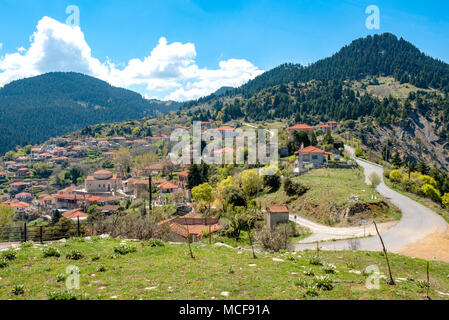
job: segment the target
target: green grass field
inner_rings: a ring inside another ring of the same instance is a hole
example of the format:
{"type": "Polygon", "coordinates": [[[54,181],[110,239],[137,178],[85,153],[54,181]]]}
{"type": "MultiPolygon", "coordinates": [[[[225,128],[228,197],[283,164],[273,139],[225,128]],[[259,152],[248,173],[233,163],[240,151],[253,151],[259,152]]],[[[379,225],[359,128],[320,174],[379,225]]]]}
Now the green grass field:
{"type": "MultiPolygon", "coordinates": [[[[73,290],[79,298],[92,299],[289,299],[424,299],[426,295],[426,261],[419,259],[413,259],[393,254],[389,255],[396,286],[386,285],[386,278],[380,278],[380,288],[368,290],[365,285],[367,275],[363,272],[368,266],[377,265],[382,275],[387,275],[385,260],[381,253],[365,252],[319,252],[319,260],[325,265],[311,265],[311,259],[317,255],[315,251],[292,253],[258,253],[258,259],[253,259],[249,251],[213,245],[193,244],[194,260],[189,257],[187,244],[166,244],[161,247],[143,246],[141,242],[127,242],[137,250],[125,255],[114,255],[114,248],[120,244],[120,240],[113,239],[99,240],[72,239],[64,243],[60,242],[50,245],[60,250],[60,257],[43,257],[43,246],[37,245],[16,250],[16,259],[8,261],[8,265],[0,269],[0,299],[48,299],[52,292],[61,293],[66,287],[62,276],[70,265],[80,267],[80,290],[73,290]],[[66,255],[75,249],[79,250],[83,256],[80,260],[67,260],[66,255]],[[325,276],[327,280],[322,281],[321,276],[325,276]],[[331,263],[335,268],[326,265],[331,263]]],[[[430,296],[434,299],[448,299],[443,293],[449,292],[449,263],[432,262],[430,268],[430,296]]]]}
{"type": "Polygon", "coordinates": [[[263,206],[271,204],[281,204],[288,203],[291,213],[298,214],[321,223],[336,226],[357,225],[361,225],[361,218],[369,220],[375,219],[376,222],[383,222],[399,220],[401,217],[401,213],[393,204],[386,202],[384,198],[371,187],[365,184],[362,172],[354,169],[316,169],[302,176],[293,178],[294,181],[298,181],[309,188],[306,194],[298,198],[288,197],[282,187],[276,192],[263,195],[260,200],[263,206]],[[364,212],[346,219],[337,216],[340,212],[346,208],[357,203],[355,202],[372,204],[370,212],[364,212]],[[375,205],[381,201],[385,201],[389,207],[375,205]],[[355,201],[351,201],[350,196],[356,196],[361,200],[355,201]]]}

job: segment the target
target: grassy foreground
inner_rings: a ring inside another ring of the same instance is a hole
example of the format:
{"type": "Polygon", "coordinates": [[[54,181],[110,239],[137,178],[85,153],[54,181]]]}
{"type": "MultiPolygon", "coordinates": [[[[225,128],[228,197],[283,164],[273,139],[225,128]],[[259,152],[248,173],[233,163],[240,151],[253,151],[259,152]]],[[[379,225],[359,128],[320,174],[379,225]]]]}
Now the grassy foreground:
{"type": "MultiPolygon", "coordinates": [[[[16,248],[16,258],[8,261],[7,265],[0,269],[0,299],[47,299],[52,296],[60,298],[65,286],[63,278],[68,265],[80,267],[80,289],[74,291],[78,298],[91,299],[362,299],[423,299],[426,294],[426,261],[419,259],[414,259],[391,254],[390,259],[394,276],[397,280],[395,286],[388,286],[384,278],[380,278],[380,290],[368,290],[365,285],[367,275],[363,272],[369,265],[377,265],[383,275],[387,274],[384,257],[380,253],[366,252],[319,252],[319,260],[324,265],[314,264],[315,250],[297,253],[258,253],[259,258],[254,260],[249,252],[217,245],[193,244],[195,259],[190,259],[187,244],[167,244],[153,247],[144,242],[126,242],[137,251],[124,254],[114,254],[114,248],[120,245],[120,239],[72,239],[64,243],[60,242],[49,245],[16,248]],[[48,246],[60,250],[60,257],[43,257],[43,253],[48,246]],[[66,255],[78,249],[83,256],[80,260],[67,259],[66,255]]],[[[434,299],[448,299],[443,293],[449,292],[449,263],[432,262],[430,271],[431,285],[430,296],[434,299]]]]}

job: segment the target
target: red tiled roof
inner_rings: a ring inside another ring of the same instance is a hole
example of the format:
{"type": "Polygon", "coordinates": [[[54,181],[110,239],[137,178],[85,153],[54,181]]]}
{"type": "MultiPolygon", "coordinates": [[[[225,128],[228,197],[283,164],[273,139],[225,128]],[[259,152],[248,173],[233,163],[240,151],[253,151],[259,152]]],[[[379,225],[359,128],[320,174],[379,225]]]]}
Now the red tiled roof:
{"type": "Polygon", "coordinates": [[[178,189],[179,187],[178,185],[168,181],[167,181],[163,183],[158,186],[159,189],[165,189],[163,190],[172,189],[178,189]]]}
{"type": "Polygon", "coordinates": [[[288,213],[289,211],[288,207],[285,205],[270,205],[272,206],[267,206],[267,211],[271,213],[288,213]]]}
{"type": "Polygon", "coordinates": [[[318,148],[311,146],[309,146],[305,148],[296,152],[295,153],[295,154],[302,153],[320,153],[324,154],[325,152],[325,151],[318,148]]]}
{"type": "Polygon", "coordinates": [[[178,175],[181,176],[188,177],[189,173],[189,170],[187,170],[185,171],[179,172],[178,175]]]}
{"type": "Polygon", "coordinates": [[[313,129],[313,128],[305,124],[297,124],[293,126],[288,128],[287,130],[297,130],[312,131],[313,129]]]}
{"type": "Polygon", "coordinates": [[[230,131],[234,131],[235,129],[229,126],[222,126],[216,129],[219,131],[225,131],[229,130],[230,131]]]}
{"type": "Polygon", "coordinates": [[[84,212],[83,212],[81,208],[77,208],[79,209],[75,209],[67,211],[62,214],[62,216],[67,218],[72,219],[79,217],[80,218],[87,218],[88,216],[88,214],[84,212]]]}

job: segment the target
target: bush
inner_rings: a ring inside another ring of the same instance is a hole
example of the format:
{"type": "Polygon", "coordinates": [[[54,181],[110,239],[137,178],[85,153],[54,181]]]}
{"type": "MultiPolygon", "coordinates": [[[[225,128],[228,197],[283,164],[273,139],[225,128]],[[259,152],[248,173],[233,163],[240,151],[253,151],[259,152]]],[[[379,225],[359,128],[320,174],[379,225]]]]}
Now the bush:
{"type": "Polygon", "coordinates": [[[81,300],[85,298],[83,295],[75,293],[75,292],[68,290],[61,290],[59,291],[55,291],[47,293],[47,296],[49,300],[81,300]]]}
{"type": "Polygon", "coordinates": [[[449,193],[446,193],[442,198],[442,203],[445,207],[449,209],[449,193]]]}
{"type": "Polygon", "coordinates": [[[80,250],[78,250],[76,249],[71,251],[66,255],[66,259],[77,260],[81,260],[79,259],[83,258],[83,255],[80,250]]]}
{"type": "Polygon", "coordinates": [[[364,153],[362,148],[358,147],[355,150],[355,154],[354,152],[355,157],[363,158],[364,157],[364,153]]]}
{"type": "Polygon", "coordinates": [[[118,246],[114,247],[114,253],[122,255],[125,255],[129,253],[136,252],[137,250],[138,249],[134,246],[129,245],[125,243],[122,243],[118,246]]]}
{"type": "Polygon", "coordinates": [[[322,266],[322,263],[319,257],[313,257],[309,259],[309,264],[311,265],[322,266]]]}
{"type": "Polygon", "coordinates": [[[43,250],[43,256],[44,258],[51,257],[60,257],[60,251],[57,249],[52,247],[48,247],[43,250]]]}
{"type": "Polygon", "coordinates": [[[59,282],[64,282],[66,280],[67,276],[66,274],[62,273],[58,273],[56,276],[56,281],[59,282]]]}
{"type": "Polygon", "coordinates": [[[292,235],[292,229],[290,224],[279,224],[274,230],[270,230],[270,228],[266,227],[259,231],[256,235],[256,239],[262,246],[266,250],[270,250],[276,252],[287,249],[290,239],[289,237],[292,235]]]}
{"type": "Polygon", "coordinates": [[[293,182],[290,178],[286,178],[284,182],[284,190],[288,196],[300,196],[307,192],[308,188],[298,182],[293,182]]]}
{"type": "Polygon", "coordinates": [[[8,265],[8,261],[2,258],[0,260],[0,269],[2,268],[6,268],[8,265]]]}
{"type": "Polygon", "coordinates": [[[434,178],[431,177],[427,175],[420,175],[418,179],[424,183],[422,184],[428,184],[434,187],[435,188],[437,187],[437,183],[434,178]]]}
{"type": "Polygon", "coordinates": [[[143,242],[142,243],[143,246],[156,247],[162,247],[164,246],[164,242],[158,239],[150,239],[150,240],[143,242]]]}
{"type": "Polygon", "coordinates": [[[401,182],[402,178],[402,173],[398,170],[393,170],[389,175],[389,179],[395,182],[401,182]]]}
{"type": "Polygon", "coordinates": [[[1,254],[1,258],[8,261],[11,261],[16,259],[16,252],[14,250],[10,249],[6,251],[5,251],[1,254]]]}
{"type": "Polygon", "coordinates": [[[103,265],[102,265],[98,267],[97,272],[106,272],[107,270],[105,266],[103,265]]]}
{"type": "Polygon", "coordinates": [[[12,293],[15,295],[21,295],[25,293],[24,285],[15,285],[12,290],[12,293]]]}
{"type": "Polygon", "coordinates": [[[34,243],[34,242],[30,240],[28,241],[21,243],[20,247],[23,249],[33,247],[34,243]]]}
{"type": "Polygon", "coordinates": [[[431,185],[429,184],[424,184],[421,188],[421,189],[424,194],[425,195],[434,201],[440,203],[442,201],[440,192],[431,185]]]}
{"type": "Polygon", "coordinates": [[[369,178],[371,182],[373,187],[377,187],[381,182],[381,179],[378,174],[377,174],[373,172],[373,173],[370,174],[369,178]]]}
{"type": "Polygon", "coordinates": [[[324,291],[329,291],[333,289],[333,283],[332,279],[326,276],[319,276],[314,278],[314,281],[313,281],[317,288],[324,291]]]}

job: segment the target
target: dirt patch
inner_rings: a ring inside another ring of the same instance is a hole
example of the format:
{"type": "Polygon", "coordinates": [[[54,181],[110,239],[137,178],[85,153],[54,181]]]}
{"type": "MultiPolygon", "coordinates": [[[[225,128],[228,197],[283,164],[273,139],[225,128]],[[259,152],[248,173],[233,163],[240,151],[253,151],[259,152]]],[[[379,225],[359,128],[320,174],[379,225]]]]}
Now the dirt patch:
{"type": "Polygon", "coordinates": [[[424,239],[415,243],[409,245],[405,248],[401,250],[394,252],[404,255],[412,257],[420,258],[428,260],[436,260],[445,262],[449,262],[449,232],[444,234],[442,233],[434,233],[430,235],[424,239]]]}

